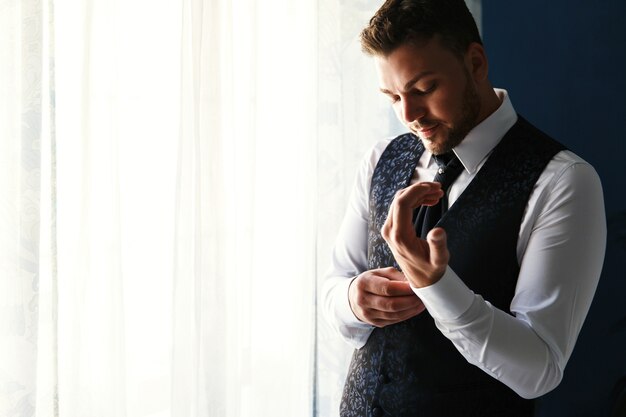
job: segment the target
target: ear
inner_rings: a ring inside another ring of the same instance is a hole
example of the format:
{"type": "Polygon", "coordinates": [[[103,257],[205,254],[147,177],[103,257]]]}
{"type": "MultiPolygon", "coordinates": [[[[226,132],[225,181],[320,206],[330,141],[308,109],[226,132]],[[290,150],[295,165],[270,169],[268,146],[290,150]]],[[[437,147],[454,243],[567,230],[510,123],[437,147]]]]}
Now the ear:
{"type": "Polygon", "coordinates": [[[465,56],[465,61],[466,67],[474,80],[478,84],[485,82],[488,77],[488,60],[483,46],[479,43],[473,42],[469,46],[465,56]]]}

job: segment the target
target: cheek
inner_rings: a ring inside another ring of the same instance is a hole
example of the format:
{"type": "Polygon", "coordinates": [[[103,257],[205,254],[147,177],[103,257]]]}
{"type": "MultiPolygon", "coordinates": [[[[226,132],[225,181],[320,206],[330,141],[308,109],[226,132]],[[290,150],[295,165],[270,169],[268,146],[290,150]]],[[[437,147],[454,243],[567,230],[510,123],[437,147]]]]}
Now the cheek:
{"type": "Polygon", "coordinates": [[[434,93],[429,101],[430,106],[429,107],[430,112],[433,117],[448,122],[454,122],[454,120],[458,118],[461,111],[461,95],[454,93],[448,89],[442,89],[434,93]]]}

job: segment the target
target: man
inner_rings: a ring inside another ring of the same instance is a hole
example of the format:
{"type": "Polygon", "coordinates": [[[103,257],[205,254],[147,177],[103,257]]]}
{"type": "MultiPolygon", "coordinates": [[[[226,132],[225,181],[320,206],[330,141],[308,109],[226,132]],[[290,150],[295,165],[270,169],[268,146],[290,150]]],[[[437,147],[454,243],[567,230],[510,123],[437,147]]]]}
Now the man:
{"type": "Polygon", "coordinates": [[[505,90],[493,89],[488,79],[488,61],[473,18],[462,0],[387,0],[360,35],[364,51],[375,58],[381,92],[388,96],[397,115],[411,132],[376,144],[363,163],[334,249],[332,264],[323,288],[324,311],[331,325],[355,348],[341,403],[341,416],[533,416],[533,400],[558,386],[595,292],[603,261],[606,233],[602,190],[597,174],[590,165],[517,115],[505,90]]]}

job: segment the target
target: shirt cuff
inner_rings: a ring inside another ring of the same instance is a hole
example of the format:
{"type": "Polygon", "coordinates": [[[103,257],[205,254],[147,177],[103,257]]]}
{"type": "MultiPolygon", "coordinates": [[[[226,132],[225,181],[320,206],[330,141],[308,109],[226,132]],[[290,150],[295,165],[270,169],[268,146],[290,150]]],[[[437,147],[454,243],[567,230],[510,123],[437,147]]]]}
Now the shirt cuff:
{"type": "Polygon", "coordinates": [[[441,279],[435,283],[427,287],[417,288],[412,287],[413,291],[422,301],[428,311],[434,319],[442,321],[453,321],[459,319],[470,307],[474,301],[475,295],[473,291],[469,289],[450,267],[447,267],[445,272],[441,279]]]}

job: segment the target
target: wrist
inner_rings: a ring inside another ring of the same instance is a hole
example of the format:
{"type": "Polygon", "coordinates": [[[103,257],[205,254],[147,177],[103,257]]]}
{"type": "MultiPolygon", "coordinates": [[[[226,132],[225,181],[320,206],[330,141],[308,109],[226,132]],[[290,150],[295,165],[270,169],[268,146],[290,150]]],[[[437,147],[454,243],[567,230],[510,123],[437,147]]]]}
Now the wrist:
{"type": "Polygon", "coordinates": [[[405,275],[410,284],[412,288],[422,288],[427,287],[436,283],[443,277],[446,271],[447,265],[442,268],[438,268],[435,270],[427,271],[405,272],[405,275]]]}
{"type": "Polygon", "coordinates": [[[474,301],[475,295],[449,266],[443,276],[436,284],[427,287],[419,288],[412,287],[414,292],[422,301],[433,318],[443,321],[455,321],[462,317],[470,307],[474,301]]]}

